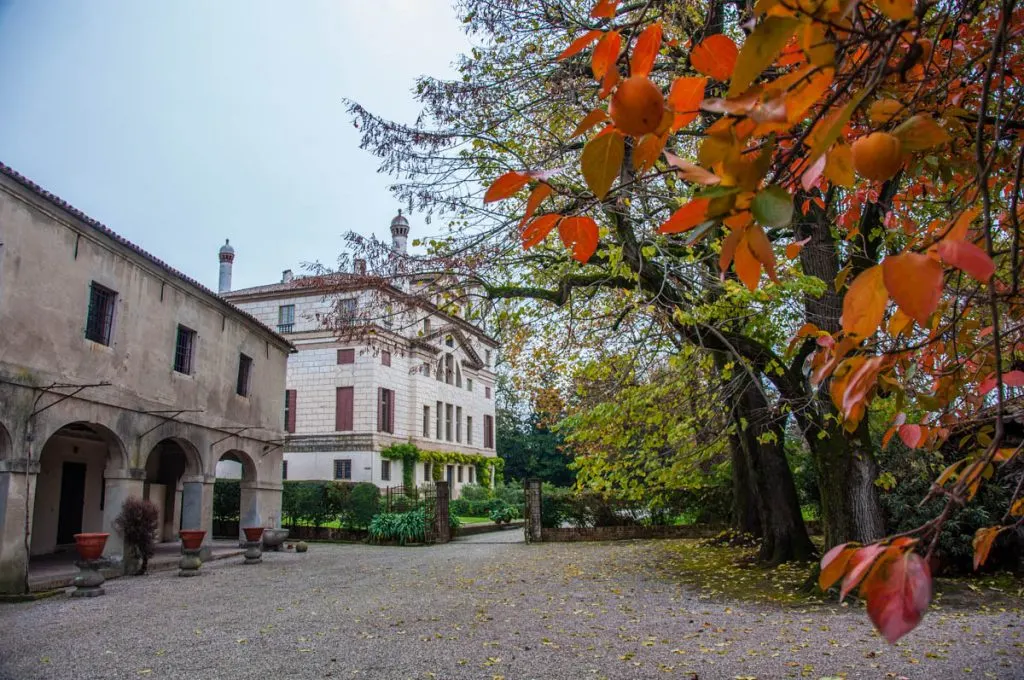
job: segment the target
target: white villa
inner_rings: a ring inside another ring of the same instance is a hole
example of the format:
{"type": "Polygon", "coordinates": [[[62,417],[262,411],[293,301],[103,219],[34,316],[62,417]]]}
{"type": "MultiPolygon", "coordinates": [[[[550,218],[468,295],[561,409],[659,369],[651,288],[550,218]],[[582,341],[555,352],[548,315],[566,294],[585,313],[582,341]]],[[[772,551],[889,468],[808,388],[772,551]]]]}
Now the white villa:
{"type": "MultiPolygon", "coordinates": [[[[411,277],[398,285],[382,284],[379,278],[366,275],[366,261],[356,259],[352,273],[319,277],[296,277],[286,270],[280,282],[234,291],[229,290],[234,251],[226,244],[221,254],[221,293],[224,299],[278,331],[294,345],[298,351],[288,359],[285,419],[287,434],[283,476],[290,480],[335,480],[370,481],[382,487],[403,485],[402,462],[381,457],[380,449],[398,443],[411,443],[425,451],[495,457],[494,366],[498,345],[479,326],[439,308],[422,292],[435,279],[411,277]],[[339,332],[338,328],[349,316],[352,332],[339,332]]],[[[463,484],[480,482],[475,465],[453,461],[436,473],[429,462],[417,462],[413,481],[418,484],[440,477],[447,480],[456,498],[463,484]]],[[[401,212],[391,222],[393,257],[405,257],[409,225],[401,212]]]]}

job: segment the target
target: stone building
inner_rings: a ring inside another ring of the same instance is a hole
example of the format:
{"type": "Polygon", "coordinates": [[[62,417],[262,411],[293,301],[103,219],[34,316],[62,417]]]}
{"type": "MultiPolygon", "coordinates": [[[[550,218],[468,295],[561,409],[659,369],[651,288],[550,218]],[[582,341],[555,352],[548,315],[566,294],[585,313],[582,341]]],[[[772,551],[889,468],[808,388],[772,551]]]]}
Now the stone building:
{"type": "Polygon", "coordinates": [[[112,523],[128,496],[148,498],[161,510],[160,540],[176,540],[179,527],[211,530],[214,472],[220,459],[238,461],[243,472],[241,512],[243,524],[271,525],[280,519],[285,374],[291,343],[249,315],[7,167],[0,165],[0,592],[25,591],[30,557],[45,555],[71,545],[76,532],[109,532],[105,555],[117,559],[124,549],[112,523]]]}
{"type": "MultiPolygon", "coordinates": [[[[287,377],[285,475],[289,480],[335,480],[370,481],[382,487],[402,485],[402,462],[381,457],[380,450],[393,444],[409,442],[426,451],[495,457],[494,365],[499,345],[477,324],[440,308],[425,291],[432,278],[409,276],[398,282],[383,283],[379,277],[367,276],[365,260],[356,259],[351,274],[299,277],[286,270],[280,282],[224,293],[224,298],[276,329],[293,343],[298,352],[289,357],[287,377]]],[[[447,479],[456,497],[463,484],[479,482],[475,465],[443,462],[442,478],[447,479]]],[[[393,257],[405,257],[409,221],[401,213],[392,220],[393,257]]],[[[431,479],[433,471],[429,462],[416,462],[413,478],[418,485],[431,479]]]]}

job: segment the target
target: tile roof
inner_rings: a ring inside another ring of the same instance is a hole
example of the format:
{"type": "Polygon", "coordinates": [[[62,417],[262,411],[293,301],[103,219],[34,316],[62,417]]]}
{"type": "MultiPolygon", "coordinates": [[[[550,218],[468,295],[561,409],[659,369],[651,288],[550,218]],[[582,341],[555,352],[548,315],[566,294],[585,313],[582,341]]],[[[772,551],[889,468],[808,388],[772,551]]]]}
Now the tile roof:
{"type": "Polygon", "coordinates": [[[173,276],[191,285],[220,305],[228,308],[234,313],[273,337],[294,351],[293,345],[285,338],[262,323],[255,317],[225,300],[208,288],[118,234],[106,226],[40,186],[0,161],[0,175],[8,177],[38,196],[55,205],[100,233],[141,256],[173,276]]]}

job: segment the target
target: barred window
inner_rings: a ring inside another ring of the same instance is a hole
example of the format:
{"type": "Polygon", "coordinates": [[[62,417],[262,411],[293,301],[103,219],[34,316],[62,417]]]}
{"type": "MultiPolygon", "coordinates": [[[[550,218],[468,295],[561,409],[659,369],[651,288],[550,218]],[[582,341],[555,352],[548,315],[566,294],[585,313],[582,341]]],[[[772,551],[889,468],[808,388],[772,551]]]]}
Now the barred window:
{"type": "Polygon", "coordinates": [[[90,297],[85,334],[87,339],[105,345],[110,345],[114,311],[117,293],[93,281],[90,288],[90,297]]]}
{"type": "Polygon", "coordinates": [[[351,480],[351,459],[334,459],[334,479],[339,480],[351,480]]]}
{"type": "Polygon", "coordinates": [[[174,370],[179,373],[191,375],[193,367],[193,356],[196,336],[196,332],[182,325],[178,325],[174,361],[174,370]]]}

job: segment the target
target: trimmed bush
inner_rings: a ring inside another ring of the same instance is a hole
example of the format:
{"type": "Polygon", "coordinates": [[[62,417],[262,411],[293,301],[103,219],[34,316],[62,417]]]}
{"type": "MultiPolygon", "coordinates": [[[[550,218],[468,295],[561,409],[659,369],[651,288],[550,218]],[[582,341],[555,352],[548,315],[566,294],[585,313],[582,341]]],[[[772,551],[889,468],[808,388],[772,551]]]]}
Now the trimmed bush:
{"type": "Polygon", "coordinates": [[[152,502],[134,497],[130,497],[124,501],[120,512],[114,521],[114,527],[122,537],[126,547],[133,552],[140,561],[140,566],[136,574],[145,574],[148,566],[148,560],[153,556],[155,549],[155,533],[158,528],[159,510],[152,502]]]}
{"type": "Polygon", "coordinates": [[[365,528],[380,510],[381,502],[379,489],[374,484],[365,482],[360,483],[313,481],[284,481],[283,485],[282,508],[282,523],[289,526],[309,526],[318,527],[335,522],[351,528],[365,528]]]}

